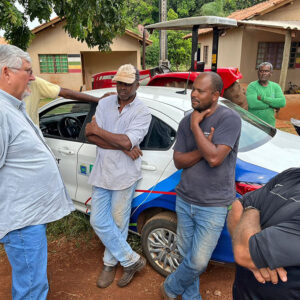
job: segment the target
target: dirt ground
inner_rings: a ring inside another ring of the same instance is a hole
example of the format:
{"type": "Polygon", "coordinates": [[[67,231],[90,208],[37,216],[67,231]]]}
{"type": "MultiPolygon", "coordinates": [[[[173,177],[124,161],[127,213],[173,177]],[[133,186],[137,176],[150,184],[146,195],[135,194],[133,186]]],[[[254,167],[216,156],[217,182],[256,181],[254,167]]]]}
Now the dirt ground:
{"type": "MultiPolygon", "coordinates": [[[[121,268],[118,269],[115,281],[111,286],[105,289],[101,289],[97,288],[95,283],[102,267],[103,245],[96,237],[87,242],[78,242],[78,240],[67,240],[65,237],[55,241],[49,242],[48,249],[48,276],[50,287],[50,291],[48,296],[48,300],[125,300],[133,299],[138,300],[142,299],[145,300],[161,299],[159,291],[159,287],[164,278],[156,272],[147,264],[145,270],[136,276],[136,277],[130,285],[124,288],[117,287],[116,282],[121,275],[121,268]]],[[[233,265],[223,265],[210,263],[207,270],[201,277],[201,294],[203,300],[232,300],[231,292],[235,269],[233,265]]],[[[0,247],[0,300],[11,300],[11,269],[5,254],[4,250],[0,247]]],[[[296,134],[295,130],[289,121],[290,117],[299,118],[298,114],[295,116],[296,111],[293,105],[287,105],[284,111],[282,108],[280,117],[277,114],[276,127],[280,129],[291,133],[296,134]]],[[[300,95],[290,95],[290,102],[296,101],[298,106],[300,95]]]]}
{"type": "MultiPolygon", "coordinates": [[[[87,242],[69,241],[64,238],[49,243],[48,248],[48,277],[50,286],[50,290],[48,300],[107,300],[105,299],[114,300],[141,299],[145,300],[160,299],[159,287],[164,278],[156,272],[147,264],[146,268],[139,274],[137,274],[131,284],[124,288],[119,288],[115,283],[121,275],[121,267],[118,268],[115,281],[111,286],[105,289],[101,289],[97,288],[95,283],[101,269],[102,265],[103,245],[96,237],[87,242]]],[[[201,294],[203,300],[231,300],[231,291],[234,275],[234,267],[230,265],[210,264],[205,274],[201,275],[201,294]]],[[[11,299],[11,270],[4,251],[0,249],[0,300],[7,300],[11,299]]]]}

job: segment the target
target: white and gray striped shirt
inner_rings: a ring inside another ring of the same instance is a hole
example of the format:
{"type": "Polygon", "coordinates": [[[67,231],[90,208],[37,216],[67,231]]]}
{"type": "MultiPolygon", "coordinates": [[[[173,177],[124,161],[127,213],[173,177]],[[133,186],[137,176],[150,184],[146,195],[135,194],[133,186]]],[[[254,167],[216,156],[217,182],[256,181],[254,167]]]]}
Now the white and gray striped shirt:
{"type": "MultiPolygon", "coordinates": [[[[112,133],[127,135],[131,142],[132,147],[137,146],[140,144],[147,133],[151,122],[151,114],[149,108],[137,97],[130,103],[124,107],[120,113],[118,109],[119,107],[117,95],[113,95],[99,101],[95,115],[98,126],[112,133]]],[[[120,150],[113,150],[97,147],[97,154],[95,163],[89,179],[89,184],[99,187],[111,190],[121,190],[129,187],[138,180],[142,178],[141,171],[141,158],[133,160],[123,152],[120,150]]]]}

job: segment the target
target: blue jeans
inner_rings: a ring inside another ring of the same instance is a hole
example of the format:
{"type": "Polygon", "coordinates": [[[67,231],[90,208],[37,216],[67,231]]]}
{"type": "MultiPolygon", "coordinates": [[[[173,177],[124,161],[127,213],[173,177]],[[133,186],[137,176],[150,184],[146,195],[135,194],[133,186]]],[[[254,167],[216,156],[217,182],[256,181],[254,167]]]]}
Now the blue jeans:
{"type": "Polygon", "coordinates": [[[178,295],[182,295],[182,300],[200,300],[201,296],[199,291],[200,285],[199,277],[205,270],[218,241],[226,219],[227,211],[227,207],[207,207],[190,204],[177,196],[176,201],[178,247],[180,252],[183,257],[183,260],[174,273],[170,274],[165,281],[164,286],[167,295],[174,298],[178,295]]]}
{"type": "Polygon", "coordinates": [[[140,257],[137,253],[132,250],[130,246],[126,241],[128,233],[129,222],[131,210],[131,204],[137,183],[124,190],[109,190],[93,186],[90,222],[94,230],[104,245],[105,247],[103,262],[105,266],[115,266],[119,262],[124,267],[132,266],[140,257]]]}
{"type": "Polygon", "coordinates": [[[35,225],[16,230],[7,233],[0,241],[0,243],[3,243],[7,256],[12,268],[12,300],[43,300],[47,298],[48,290],[49,289],[47,277],[47,248],[46,225],[35,225]]]}

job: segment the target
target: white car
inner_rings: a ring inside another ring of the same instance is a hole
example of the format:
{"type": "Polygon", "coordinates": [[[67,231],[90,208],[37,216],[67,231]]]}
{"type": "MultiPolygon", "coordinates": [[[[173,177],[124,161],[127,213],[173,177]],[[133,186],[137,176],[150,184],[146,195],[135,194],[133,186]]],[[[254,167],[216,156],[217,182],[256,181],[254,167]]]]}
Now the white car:
{"type": "MultiPolygon", "coordinates": [[[[132,204],[132,211],[130,225],[130,229],[141,234],[143,251],[150,263],[159,273],[166,275],[173,271],[179,264],[180,256],[177,249],[176,242],[175,188],[179,181],[181,172],[175,168],[172,158],[173,152],[172,147],[176,138],[176,133],[180,120],[191,111],[190,89],[186,95],[178,93],[179,89],[163,87],[139,87],[138,92],[139,97],[149,107],[153,117],[148,133],[140,146],[143,151],[142,164],[143,178],[139,183],[132,204]]],[[[91,103],[84,103],[60,98],[51,102],[40,109],[40,127],[48,144],[55,155],[65,183],[71,197],[77,209],[85,213],[89,213],[91,196],[91,187],[87,181],[95,160],[96,152],[96,146],[88,142],[85,137],[85,126],[91,119],[94,114],[96,105],[91,103]]],[[[270,126],[253,115],[225,99],[219,99],[220,105],[225,105],[238,112],[242,119],[242,127],[236,171],[236,180],[237,198],[247,192],[258,188],[278,173],[290,167],[300,167],[300,137],[283,132],[270,126]]],[[[217,246],[211,259],[226,262],[233,262],[233,258],[230,238],[225,226],[217,246]]],[[[113,89],[102,89],[87,92],[92,95],[99,97],[113,89]]]]}

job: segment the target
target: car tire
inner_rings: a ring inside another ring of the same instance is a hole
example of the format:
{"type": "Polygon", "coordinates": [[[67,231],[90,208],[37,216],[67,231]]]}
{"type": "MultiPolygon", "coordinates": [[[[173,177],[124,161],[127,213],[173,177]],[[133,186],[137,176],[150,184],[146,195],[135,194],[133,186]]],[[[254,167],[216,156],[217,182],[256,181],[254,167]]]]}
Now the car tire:
{"type": "Polygon", "coordinates": [[[178,250],[177,245],[177,237],[176,233],[177,221],[176,214],[172,212],[163,212],[154,216],[147,221],[143,227],[141,237],[143,251],[151,266],[160,274],[164,276],[167,276],[177,268],[181,260],[181,257],[178,250]]]}

